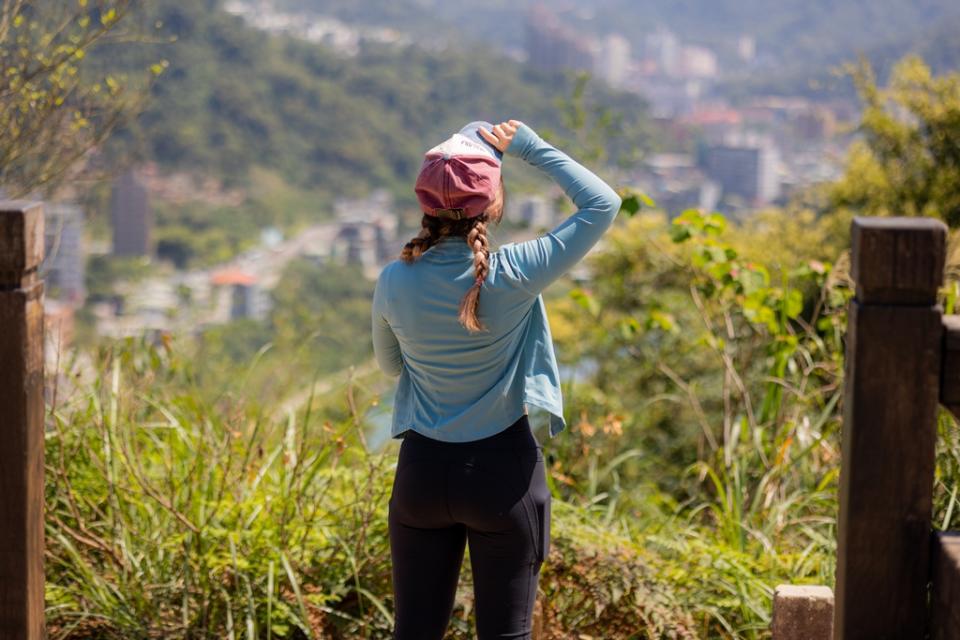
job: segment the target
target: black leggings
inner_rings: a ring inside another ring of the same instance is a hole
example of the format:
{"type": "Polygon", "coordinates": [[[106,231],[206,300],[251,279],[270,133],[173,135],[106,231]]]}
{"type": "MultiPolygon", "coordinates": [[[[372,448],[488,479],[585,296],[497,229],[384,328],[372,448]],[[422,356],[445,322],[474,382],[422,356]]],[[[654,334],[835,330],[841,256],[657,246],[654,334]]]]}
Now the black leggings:
{"type": "Polygon", "coordinates": [[[486,439],[461,443],[444,443],[408,430],[401,446],[389,509],[389,527],[395,603],[395,640],[442,640],[451,615],[465,546],[469,542],[474,588],[478,640],[506,639],[529,639],[540,568],[549,548],[550,494],[546,483],[543,453],[524,415],[506,430],[486,439]]]}

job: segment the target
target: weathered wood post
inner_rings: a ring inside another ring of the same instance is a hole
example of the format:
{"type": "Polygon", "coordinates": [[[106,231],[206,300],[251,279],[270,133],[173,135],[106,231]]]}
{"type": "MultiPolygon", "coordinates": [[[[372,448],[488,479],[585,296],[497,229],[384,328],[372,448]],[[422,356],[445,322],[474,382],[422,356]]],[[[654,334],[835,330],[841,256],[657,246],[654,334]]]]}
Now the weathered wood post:
{"type": "Polygon", "coordinates": [[[43,509],[44,487],[43,305],[43,284],[37,273],[44,251],[43,211],[40,203],[0,202],[0,640],[39,640],[44,637],[44,579],[43,575],[44,529],[43,509]]]}
{"type": "Polygon", "coordinates": [[[935,299],[942,280],[945,252],[946,226],[929,218],[856,218],[852,226],[852,274],[856,284],[856,297],[850,306],[846,352],[846,369],[834,629],[835,638],[844,639],[924,638],[927,621],[927,589],[929,577],[932,498],[943,320],[935,299]]]}

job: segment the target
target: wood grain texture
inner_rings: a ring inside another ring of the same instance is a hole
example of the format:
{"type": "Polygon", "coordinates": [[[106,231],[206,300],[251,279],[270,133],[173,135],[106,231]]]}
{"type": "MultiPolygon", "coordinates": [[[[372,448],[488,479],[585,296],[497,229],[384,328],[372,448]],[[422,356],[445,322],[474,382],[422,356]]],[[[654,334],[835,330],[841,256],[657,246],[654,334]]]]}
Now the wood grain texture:
{"type": "Polygon", "coordinates": [[[36,268],[43,256],[42,209],[36,205],[26,205],[20,211],[0,206],[0,263],[5,269],[0,289],[0,384],[0,482],[0,640],[39,640],[44,637],[44,578],[43,574],[44,528],[43,510],[44,488],[43,307],[43,283],[36,280],[36,268]]]}
{"type": "Polygon", "coordinates": [[[38,203],[15,201],[0,201],[0,290],[8,290],[28,286],[35,281],[37,270],[43,259],[44,249],[44,221],[42,204],[38,203]]]}
{"type": "Polygon", "coordinates": [[[856,283],[856,298],[862,304],[913,305],[935,305],[938,288],[942,282],[945,257],[946,227],[941,221],[930,218],[876,218],[856,217],[851,226],[852,249],[851,256],[851,273],[856,283]]]}
{"type": "Polygon", "coordinates": [[[942,278],[945,230],[941,223],[927,219],[857,219],[853,222],[853,257],[858,293],[849,310],[847,338],[834,631],[836,638],[870,640],[923,638],[928,620],[927,589],[929,576],[932,497],[938,403],[941,392],[941,359],[945,326],[935,298],[942,278]]]}
{"type": "Polygon", "coordinates": [[[842,447],[835,630],[843,639],[921,638],[925,624],[929,547],[942,325],[939,311],[931,307],[896,307],[861,305],[851,304],[848,334],[848,353],[842,447]]]}
{"type": "Polygon", "coordinates": [[[960,640],[960,532],[936,533],[934,537],[933,572],[933,588],[931,601],[932,615],[931,636],[932,640],[960,640]]]}

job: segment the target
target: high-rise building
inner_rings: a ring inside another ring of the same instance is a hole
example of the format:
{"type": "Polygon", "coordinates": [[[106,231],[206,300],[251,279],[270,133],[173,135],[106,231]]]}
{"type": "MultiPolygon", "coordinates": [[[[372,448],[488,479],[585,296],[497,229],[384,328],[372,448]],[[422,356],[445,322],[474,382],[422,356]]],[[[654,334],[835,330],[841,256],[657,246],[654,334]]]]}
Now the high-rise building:
{"type": "Polygon", "coordinates": [[[596,73],[614,87],[621,87],[627,79],[630,72],[632,61],[630,40],[621,35],[612,33],[603,39],[596,60],[596,73]]]}
{"type": "Polygon", "coordinates": [[[701,148],[700,163],[706,175],[720,184],[724,198],[732,195],[744,199],[749,206],[763,206],[778,198],[780,185],[778,171],[779,155],[775,146],[765,142],[756,143],[709,145],[701,148]]]}
{"type": "Polygon", "coordinates": [[[519,218],[522,220],[530,227],[537,230],[549,227],[554,223],[554,212],[552,207],[545,197],[537,195],[524,197],[518,204],[519,212],[519,218]]]}
{"type": "Polygon", "coordinates": [[[715,78],[718,74],[718,65],[716,55],[710,50],[704,47],[696,46],[685,46],[681,48],[680,63],[680,71],[684,77],[695,78],[715,78]]]}
{"type": "Polygon", "coordinates": [[[83,211],[78,205],[69,203],[47,203],[44,208],[45,218],[45,257],[42,269],[48,290],[61,300],[79,305],[83,303],[85,295],[85,264],[82,238],[84,219],[83,211]]]}
{"type": "Polygon", "coordinates": [[[645,57],[654,61],[659,74],[669,76],[678,74],[681,61],[681,46],[676,34],[661,26],[645,37],[645,57]]]}
{"type": "Polygon", "coordinates": [[[743,62],[752,63],[756,56],[756,40],[751,36],[747,35],[743,35],[738,38],[736,47],[738,56],[743,62]]]}
{"type": "Polygon", "coordinates": [[[393,198],[388,191],[379,188],[361,199],[339,198],[334,202],[334,211],[340,223],[340,229],[336,238],[333,253],[343,261],[362,264],[368,273],[378,264],[387,262],[396,256],[402,246],[397,237],[399,221],[394,209],[393,198]]]}
{"type": "Polygon", "coordinates": [[[380,262],[378,252],[379,246],[378,229],[377,225],[361,222],[342,224],[339,232],[334,242],[333,257],[343,264],[358,264],[368,278],[379,272],[380,262]]]}
{"type": "Polygon", "coordinates": [[[112,192],[111,203],[111,216],[113,231],[113,254],[120,256],[148,256],[152,254],[151,240],[153,223],[153,215],[147,191],[133,171],[129,171],[115,181],[112,192]]]}

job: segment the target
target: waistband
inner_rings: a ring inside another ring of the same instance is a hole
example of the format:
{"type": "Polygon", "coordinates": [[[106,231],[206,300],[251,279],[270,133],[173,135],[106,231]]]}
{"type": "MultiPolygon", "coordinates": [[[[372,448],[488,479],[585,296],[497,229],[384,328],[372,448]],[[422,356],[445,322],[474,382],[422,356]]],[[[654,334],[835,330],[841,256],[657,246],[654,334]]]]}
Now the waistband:
{"type": "Polygon", "coordinates": [[[471,450],[540,448],[540,446],[533,433],[527,415],[523,414],[518,420],[502,431],[488,437],[477,440],[462,442],[451,442],[441,441],[411,430],[402,433],[404,444],[411,443],[407,446],[426,447],[433,449],[461,452],[471,450]]]}

